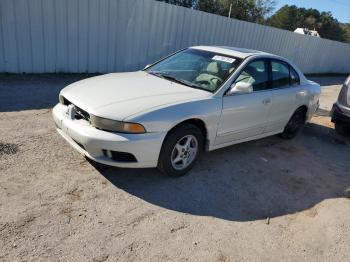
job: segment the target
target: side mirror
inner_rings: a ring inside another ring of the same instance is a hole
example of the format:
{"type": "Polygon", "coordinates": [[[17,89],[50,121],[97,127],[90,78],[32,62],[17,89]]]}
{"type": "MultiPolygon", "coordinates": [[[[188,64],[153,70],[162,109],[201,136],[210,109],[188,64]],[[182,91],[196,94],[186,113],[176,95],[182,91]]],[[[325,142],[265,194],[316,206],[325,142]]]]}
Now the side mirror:
{"type": "Polygon", "coordinates": [[[233,83],[230,88],[227,94],[227,95],[240,94],[245,94],[252,93],[253,91],[253,89],[252,84],[243,82],[236,82],[238,83],[233,83]]]}
{"type": "Polygon", "coordinates": [[[151,66],[151,64],[147,64],[144,68],[144,70],[151,66]]]}

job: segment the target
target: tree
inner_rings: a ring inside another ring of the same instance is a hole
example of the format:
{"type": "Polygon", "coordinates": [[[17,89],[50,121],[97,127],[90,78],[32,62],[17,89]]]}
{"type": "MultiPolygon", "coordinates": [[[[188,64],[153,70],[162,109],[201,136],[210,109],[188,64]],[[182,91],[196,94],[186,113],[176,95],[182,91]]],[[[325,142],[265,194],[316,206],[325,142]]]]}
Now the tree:
{"type": "Polygon", "coordinates": [[[342,41],[344,42],[346,40],[345,35],[346,37],[346,33],[345,31],[337,20],[333,18],[331,13],[329,12],[322,12],[319,21],[318,26],[319,24],[319,31],[320,35],[331,40],[342,41]]]}
{"type": "Polygon", "coordinates": [[[230,11],[230,7],[232,4],[231,11],[231,18],[234,18],[247,21],[259,23],[265,23],[265,19],[268,14],[275,8],[276,0],[157,0],[171,4],[183,6],[193,8],[202,11],[219,15],[224,16],[228,16],[230,11]]]}
{"type": "Polygon", "coordinates": [[[193,7],[195,1],[193,0],[156,0],[159,1],[165,2],[170,4],[182,6],[190,8],[193,7]]]}
{"type": "Polygon", "coordinates": [[[345,32],[345,41],[348,43],[350,43],[350,23],[345,23],[340,25],[342,26],[342,27],[345,32]]]}
{"type": "Polygon", "coordinates": [[[216,14],[221,15],[223,6],[223,1],[221,0],[196,0],[194,6],[195,9],[206,12],[216,14]]]}
{"type": "Polygon", "coordinates": [[[195,3],[194,8],[203,11],[213,13],[224,16],[228,16],[230,12],[230,6],[231,8],[231,18],[260,23],[264,23],[266,15],[270,13],[274,8],[276,1],[274,0],[196,0],[195,3]]]}
{"type": "Polygon", "coordinates": [[[305,28],[317,30],[321,36],[321,37],[333,40],[340,41],[345,41],[345,31],[337,20],[332,15],[330,12],[324,12],[320,13],[318,10],[310,8],[311,9],[299,8],[294,5],[290,6],[286,5],[281,8],[272,16],[268,19],[267,24],[275,27],[288,30],[293,31],[297,28],[305,28]]]}
{"type": "Polygon", "coordinates": [[[275,9],[276,1],[274,0],[256,0],[255,2],[255,6],[252,11],[251,17],[252,17],[253,22],[257,22],[260,23],[265,24],[267,15],[268,15],[275,9]]]}

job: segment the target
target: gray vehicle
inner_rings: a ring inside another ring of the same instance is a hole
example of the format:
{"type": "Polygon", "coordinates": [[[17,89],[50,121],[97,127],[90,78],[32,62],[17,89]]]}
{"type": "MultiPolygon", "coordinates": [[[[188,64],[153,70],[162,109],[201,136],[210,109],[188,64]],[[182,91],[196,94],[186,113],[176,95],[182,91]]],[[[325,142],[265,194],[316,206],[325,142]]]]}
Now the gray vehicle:
{"type": "Polygon", "coordinates": [[[344,135],[350,135],[350,75],[345,81],[340,92],[337,102],[335,103],[334,104],[331,112],[332,122],[335,123],[335,129],[339,134],[344,135]]]}

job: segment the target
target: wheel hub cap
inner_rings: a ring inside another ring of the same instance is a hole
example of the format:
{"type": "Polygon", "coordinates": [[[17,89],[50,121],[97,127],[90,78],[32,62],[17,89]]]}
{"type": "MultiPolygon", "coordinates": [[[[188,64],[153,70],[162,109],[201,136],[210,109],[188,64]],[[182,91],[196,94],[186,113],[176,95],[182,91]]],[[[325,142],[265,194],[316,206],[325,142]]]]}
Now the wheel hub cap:
{"type": "Polygon", "coordinates": [[[195,136],[191,135],[187,135],[178,140],[178,141],[175,145],[172,151],[171,158],[171,162],[174,169],[178,170],[182,170],[188,167],[194,160],[197,154],[198,150],[198,142],[195,136]]]}

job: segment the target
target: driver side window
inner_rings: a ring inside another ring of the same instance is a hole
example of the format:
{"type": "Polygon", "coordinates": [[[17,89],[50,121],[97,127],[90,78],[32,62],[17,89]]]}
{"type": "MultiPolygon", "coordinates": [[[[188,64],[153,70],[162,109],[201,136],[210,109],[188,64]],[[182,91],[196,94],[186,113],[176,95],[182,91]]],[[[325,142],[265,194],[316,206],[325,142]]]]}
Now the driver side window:
{"type": "Polygon", "coordinates": [[[243,82],[252,84],[253,88],[253,91],[257,91],[264,90],[269,88],[268,61],[263,59],[264,60],[257,60],[252,62],[248,64],[237,78],[235,82],[243,82]]]}

